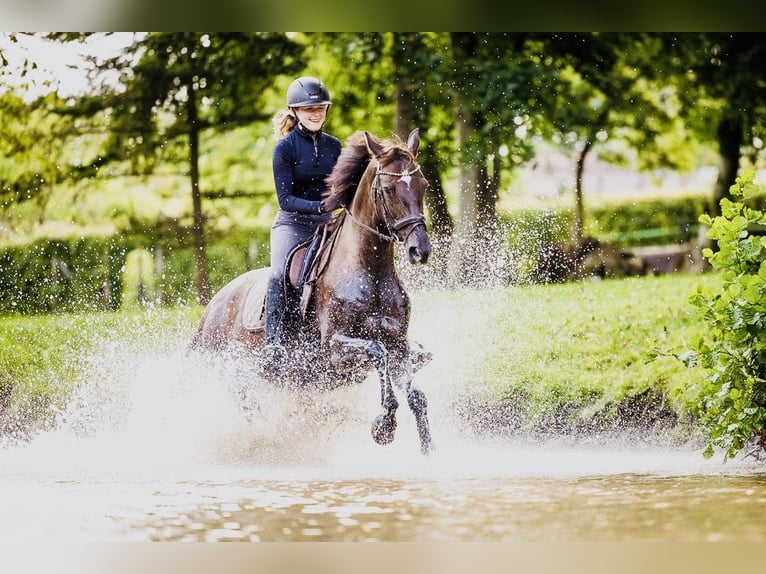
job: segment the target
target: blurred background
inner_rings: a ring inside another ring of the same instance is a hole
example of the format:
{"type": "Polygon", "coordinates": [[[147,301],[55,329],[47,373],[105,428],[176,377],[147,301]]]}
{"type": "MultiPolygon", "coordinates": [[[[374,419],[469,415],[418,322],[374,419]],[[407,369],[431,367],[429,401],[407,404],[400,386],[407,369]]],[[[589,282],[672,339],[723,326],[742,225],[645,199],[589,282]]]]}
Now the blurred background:
{"type": "Polygon", "coordinates": [[[705,269],[699,253],[706,239],[697,219],[704,213],[715,214],[741,168],[764,168],[764,37],[747,33],[521,33],[437,32],[69,33],[6,33],[0,40],[0,311],[29,313],[207,301],[211,293],[238,274],[268,262],[268,231],[277,206],[271,171],[272,115],[284,106],[285,86],[298,75],[316,75],[328,85],[333,99],[325,129],[344,141],[354,130],[366,130],[380,137],[402,136],[418,126],[423,141],[419,161],[431,185],[426,208],[435,251],[431,266],[416,279],[437,286],[503,285],[705,269]]]}

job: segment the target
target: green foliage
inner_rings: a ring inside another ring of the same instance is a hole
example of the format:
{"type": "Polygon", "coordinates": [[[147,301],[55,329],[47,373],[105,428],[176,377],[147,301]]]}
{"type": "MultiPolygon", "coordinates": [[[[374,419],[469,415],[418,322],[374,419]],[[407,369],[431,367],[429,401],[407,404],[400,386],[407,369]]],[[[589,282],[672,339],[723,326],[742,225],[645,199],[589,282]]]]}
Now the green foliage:
{"type": "MultiPolygon", "coordinates": [[[[640,150],[638,160],[644,167],[669,166],[689,168],[688,150],[693,149],[688,132],[678,116],[681,107],[671,81],[665,78],[656,79],[657,60],[662,58],[662,44],[644,33],[566,33],[553,35],[543,34],[539,39],[559,68],[557,80],[561,88],[545,95],[550,112],[545,114],[546,130],[564,149],[581,150],[600,144],[620,142],[627,145],[627,149],[640,150]]],[[[602,158],[618,163],[626,160],[619,146],[613,146],[602,154],[602,158]]]]}
{"type": "Polygon", "coordinates": [[[85,309],[89,308],[114,309],[119,306],[120,282],[120,269],[129,244],[95,238],[79,238],[67,240],[40,240],[24,246],[8,248],[0,251],[0,312],[34,313],[85,309]]]}
{"type": "MultiPolygon", "coordinates": [[[[166,236],[150,229],[147,234],[119,235],[112,237],[85,237],[65,239],[42,239],[26,245],[0,249],[0,314],[20,313],[29,314],[91,310],[117,310],[126,301],[134,302],[141,289],[149,289],[143,293],[147,304],[176,305],[195,301],[193,248],[188,233],[183,230],[166,236]],[[131,261],[141,257],[139,268],[131,261]]],[[[268,265],[268,229],[237,228],[237,231],[212,233],[209,254],[211,261],[210,278],[214,290],[248,269],[268,265]]]]}
{"type": "MultiPolygon", "coordinates": [[[[81,309],[118,309],[125,289],[138,293],[138,279],[123,269],[127,255],[137,249],[146,249],[159,263],[152,267],[157,275],[144,285],[153,284],[152,301],[166,306],[195,301],[193,249],[188,216],[180,221],[171,218],[154,220],[143,211],[125,212],[124,228],[109,237],[75,237],[67,239],[41,239],[19,246],[0,248],[0,313],[40,313],[81,309]]],[[[210,203],[209,214],[208,254],[211,286],[216,289],[247,269],[268,265],[269,231],[266,219],[254,217],[251,210],[260,208],[258,202],[250,198],[217,200],[210,203]]],[[[684,222],[694,220],[702,210],[703,200],[699,198],[680,198],[676,200],[639,201],[591,208],[586,219],[590,222],[589,233],[599,238],[620,243],[620,237],[667,225],[671,232],[665,239],[674,240],[673,229],[681,233],[684,222]]],[[[571,210],[518,209],[501,215],[501,226],[507,238],[512,257],[509,272],[516,280],[522,280],[536,269],[540,249],[548,244],[568,242],[572,223],[571,210]]],[[[146,210],[151,194],[139,194],[138,189],[122,184],[114,191],[115,201],[126,196],[135,196],[136,209],[146,210]]],[[[88,203],[80,210],[92,214],[96,209],[118,211],[117,202],[96,206],[88,203]]]]}
{"type": "Polygon", "coordinates": [[[688,364],[698,363],[711,372],[710,377],[696,389],[696,414],[709,430],[710,438],[705,454],[712,457],[714,446],[723,447],[725,459],[731,457],[741,450],[754,435],[760,438],[762,447],[766,419],[766,237],[752,232],[766,223],[766,214],[762,211],[748,207],[747,203],[759,190],[753,181],[755,172],[751,171],[738,178],[729,191],[735,201],[724,198],[721,202],[721,215],[714,218],[704,214],[699,222],[710,226],[707,236],[716,241],[718,250],[706,249],[702,253],[722,276],[722,287],[714,290],[698,287],[691,297],[692,304],[697,307],[707,323],[706,334],[696,342],[695,352],[684,357],[688,364]]]}
{"type": "MultiPolygon", "coordinates": [[[[54,101],[56,97],[50,96],[36,105],[28,104],[12,93],[0,93],[0,210],[11,204],[35,200],[44,205],[53,186],[63,181],[68,174],[63,166],[67,152],[60,144],[60,138],[65,138],[72,128],[69,120],[53,113],[46,109],[45,101],[54,101]]],[[[73,143],[72,148],[79,147],[73,143]]]]}
{"type": "Polygon", "coordinates": [[[705,197],[698,195],[690,195],[685,197],[654,199],[597,205],[592,205],[586,209],[585,235],[593,236],[605,241],[628,247],[647,244],[678,243],[688,240],[694,233],[700,216],[708,211],[708,202],[705,197]],[[662,232],[663,236],[640,236],[645,232],[651,230],[662,232]]]}
{"type": "MultiPolygon", "coordinates": [[[[685,197],[616,203],[588,207],[586,211],[586,222],[585,235],[628,249],[636,246],[680,243],[688,240],[694,235],[696,223],[700,215],[706,212],[706,199],[700,196],[685,197]]],[[[521,281],[537,269],[540,251],[547,246],[558,243],[565,244],[571,241],[571,232],[574,214],[568,209],[545,210],[528,208],[499,213],[500,226],[506,235],[512,256],[513,275],[521,281]]]]}

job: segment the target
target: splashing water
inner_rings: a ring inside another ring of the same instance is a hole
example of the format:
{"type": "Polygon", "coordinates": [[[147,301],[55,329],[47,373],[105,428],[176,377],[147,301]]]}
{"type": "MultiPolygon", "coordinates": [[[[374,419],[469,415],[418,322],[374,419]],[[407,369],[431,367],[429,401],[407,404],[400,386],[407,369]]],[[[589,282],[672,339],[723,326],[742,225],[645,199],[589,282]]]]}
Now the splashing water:
{"type": "MultiPolygon", "coordinates": [[[[453,406],[482,355],[483,342],[473,337],[493,313],[489,303],[465,314],[414,315],[411,336],[435,353],[435,359],[415,377],[427,396],[436,452],[427,458],[420,455],[414,420],[404,400],[398,414],[399,427],[394,443],[383,448],[372,441],[369,425],[379,411],[379,389],[374,376],[354,388],[297,394],[259,382],[246,360],[186,352],[190,333],[149,332],[139,328],[102,343],[82,363],[78,384],[54,428],[25,443],[0,449],[0,507],[4,509],[0,535],[6,540],[72,539],[77,540],[278,540],[543,539],[562,536],[560,530],[552,531],[540,508],[569,501],[574,491],[629,492],[648,487],[624,477],[693,477],[750,476],[757,468],[744,462],[726,464],[704,460],[698,451],[606,444],[581,447],[552,442],[545,444],[473,437],[464,432],[453,406]],[[515,524],[497,510],[541,499],[543,507],[534,507],[536,531],[520,516],[515,524]],[[439,510],[454,504],[466,512],[464,522],[439,510]],[[396,520],[398,528],[382,528],[381,516],[396,520]],[[621,486],[597,483],[612,476],[621,486]]],[[[604,534],[589,529],[581,536],[603,538],[604,534]]],[[[571,529],[563,537],[578,538],[571,529]]]]}

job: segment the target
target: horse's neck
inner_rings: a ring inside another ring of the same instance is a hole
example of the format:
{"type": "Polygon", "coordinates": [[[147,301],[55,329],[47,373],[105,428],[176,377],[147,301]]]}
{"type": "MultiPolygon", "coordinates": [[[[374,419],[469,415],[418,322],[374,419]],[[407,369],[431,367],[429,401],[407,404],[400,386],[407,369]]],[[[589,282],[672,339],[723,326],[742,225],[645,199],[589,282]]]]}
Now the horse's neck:
{"type": "Polygon", "coordinates": [[[373,274],[378,275],[394,268],[394,242],[379,236],[379,221],[375,215],[374,205],[357,200],[352,204],[350,212],[353,217],[346,217],[343,225],[344,229],[341,238],[341,250],[345,252],[346,262],[357,261],[361,269],[373,274]]]}
{"type": "MultiPolygon", "coordinates": [[[[383,239],[368,229],[362,227],[355,222],[348,220],[345,224],[347,236],[344,242],[344,246],[348,251],[359,263],[362,268],[376,273],[389,268],[393,268],[394,256],[394,243],[383,239]]],[[[373,222],[362,221],[372,229],[377,229],[373,222]]]]}

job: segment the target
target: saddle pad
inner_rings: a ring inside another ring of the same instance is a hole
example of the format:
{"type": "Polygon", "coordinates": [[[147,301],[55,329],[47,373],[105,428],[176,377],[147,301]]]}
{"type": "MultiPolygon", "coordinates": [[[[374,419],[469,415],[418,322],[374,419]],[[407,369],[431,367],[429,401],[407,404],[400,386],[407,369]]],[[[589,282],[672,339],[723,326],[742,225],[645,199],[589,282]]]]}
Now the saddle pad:
{"type": "MultiPolygon", "coordinates": [[[[267,282],[264,280],[255,280],[248,290],[242,309],[242,324],[245,329],[253,331],[263,331],[265,328],[265,315],[264,311],[266,286],[267,282]]],[[[269,277],[265,273],[264,278],[269,277]]]]}

